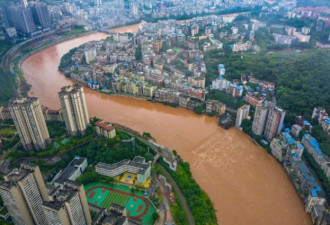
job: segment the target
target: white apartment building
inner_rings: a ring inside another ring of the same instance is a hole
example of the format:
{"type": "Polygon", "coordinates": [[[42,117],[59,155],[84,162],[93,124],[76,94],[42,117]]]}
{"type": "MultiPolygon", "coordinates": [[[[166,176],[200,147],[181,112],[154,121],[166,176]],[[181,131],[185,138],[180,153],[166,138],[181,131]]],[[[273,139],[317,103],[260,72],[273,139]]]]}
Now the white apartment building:
{"type": "Polygon", "coordinates": [[[83,87],[80,85],[74,85],[72,86],[67,86],[63,87],[59,93],[58,93],[63,113],[63,117],[65,122],[67,131],[71,135],[76,135],[79,131],[79,133],[84,134],[86,129],[89,124],[89,117],[83,87]]]}
{"type": "Polygon", "coordinates": [[[237,113],[235,125],[236,127],[240,127],[243,120],[249,115],[250,105],[246,105],[248,104],[244,105],[237,110],[237,113]]]}

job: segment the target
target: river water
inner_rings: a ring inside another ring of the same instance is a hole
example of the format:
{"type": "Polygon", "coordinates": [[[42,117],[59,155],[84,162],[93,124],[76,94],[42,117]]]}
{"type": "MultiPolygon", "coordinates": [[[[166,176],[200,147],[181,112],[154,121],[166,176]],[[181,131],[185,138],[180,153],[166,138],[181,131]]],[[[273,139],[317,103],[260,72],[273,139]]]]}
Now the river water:
{"type": "MultiPolygon", "coordinates": [[[[193,176],[210,197],[216,208],[218,221],[223,225],[312,225],[311,220],[304,210],[303,203],[281,165],[262,148],[255,145],[250,137],[235,128],[224,130],[217,125],[217,119],[201,115],[197,115],[193,112],[182,108],[174,108],[157,103],[153,103],[138,99],[120,96],[110,96],[85,88],[85,92],[88,106],[89,115],[126,125],[140,132],[149,131],[159,144],[160,144],[177,150],[184,160],[190,163],[193,176]]],[[[60,105],[57,93],[62,86],[72,84],[71,80],[58,72],[58,67],[61,57],[71,49],[89,41],[103,39],[108,35],[100,33],[95,33],[90,35],[67,41],[44,50],[26,59],[22,64],[22,69],[27,80],[33,86],[29,95],[38,97],[42,104],[53,109],[58,109],[60,105]]],[[[139,25],[135,25],[114,29],[118,32],[135,32],[139,25]]]]}

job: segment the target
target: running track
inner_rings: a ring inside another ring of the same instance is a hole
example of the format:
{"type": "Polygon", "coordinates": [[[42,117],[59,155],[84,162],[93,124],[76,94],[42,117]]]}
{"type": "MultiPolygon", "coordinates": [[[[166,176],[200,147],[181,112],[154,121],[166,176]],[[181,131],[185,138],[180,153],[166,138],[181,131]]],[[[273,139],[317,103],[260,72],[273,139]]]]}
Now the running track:
{"type": "Polygon", "coordinates": [[[128,217],[134,220],[142,221],[142,217],[148,212],[149,208],[149,204],[147,200],[143,197],[129,193],[122,191],[102,186],[96,186],[92,188],[90,188],[86,193],[86,197],[92,191],[96,189],[105,189],[109,191],[115,192],[120,194],[132,197],[138,198],[143,201],[146,207],[145,209],[140,215],[136,216],[130,216],[128,217]]]}

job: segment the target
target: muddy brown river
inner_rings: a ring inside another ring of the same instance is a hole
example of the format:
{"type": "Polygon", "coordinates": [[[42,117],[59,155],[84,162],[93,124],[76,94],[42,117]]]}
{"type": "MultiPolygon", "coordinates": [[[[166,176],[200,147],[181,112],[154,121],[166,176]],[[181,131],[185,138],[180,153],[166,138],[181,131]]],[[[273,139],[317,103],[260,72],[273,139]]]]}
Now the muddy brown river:
{"type": "MultiPolygon", "coordinates": [[[[149,131],[160,144],[177,150],[184,160],[190,163],[193,176],[209,196],[214,203],[217,213],[218,222],[222,225],[312,225],[309,215],[305,213],[302,201],[298,195],[282,166],[262,148],[255,145],[250,137],[235,128],[224,130],[217,125],[217,119],[199,115],[182,108],[174,108],[133,98],[118,96],[110,96],[85,88],[85,92],[90,116],[94,116],[126,125],[140,132],[149,131]]],[[[57,93],[62,86],[73,83],[57,70],[61,57],[71,49],[89,41],[103,39],[107,35],[100,33],[95,33],[90,35],[61,43],[40,52],[26,59],[21,65],[28,83],[32,84],[30,95],[38,97],[43,105],[56,109],[60,107],[57,93]]],[[[114,29],[119,32],[136,31],[138,25],[114,29]]]]}

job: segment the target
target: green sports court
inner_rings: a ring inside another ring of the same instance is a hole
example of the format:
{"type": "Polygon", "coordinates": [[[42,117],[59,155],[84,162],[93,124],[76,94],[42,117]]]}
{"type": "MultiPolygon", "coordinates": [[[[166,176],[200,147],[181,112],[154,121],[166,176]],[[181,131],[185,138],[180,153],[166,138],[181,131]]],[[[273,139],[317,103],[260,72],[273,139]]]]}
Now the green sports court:
{"type": "Polygon", "coordinates": [[[154,206],[150,202],[147,198],[145,198],[143,192],[137,192],[131,193],[130,189],[127,186],[114,184],[115,185],[110,185],[102,183],[90,183],[92,184],[85,185],[85,189],[88,202],[102,208],[109,208],[112,203],[114,203],[125,207],[129,218],[140,222],[145,225],[150,225],[152,220],[152,215],[156,210],[154,206]]]}

